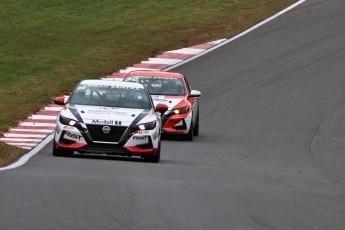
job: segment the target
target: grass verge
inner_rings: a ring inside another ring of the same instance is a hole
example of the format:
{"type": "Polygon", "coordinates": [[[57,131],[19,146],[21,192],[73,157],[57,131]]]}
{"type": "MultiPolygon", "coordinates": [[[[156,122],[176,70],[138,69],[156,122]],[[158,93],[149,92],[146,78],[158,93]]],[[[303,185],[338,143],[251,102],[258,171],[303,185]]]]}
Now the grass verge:
{"type": "MultiPolygon", "coordinates": [[[[1,0],[0,6],[0,135],[9,128],[50,102],[53,97],[70,91],[79,80],[89,78],[97,78],[126,67],[166,50],[172,50],[231,36],[251,26],[293,3],[294,0],[183,0],[120,0],[116,1],[108,0],[97,1],[85,0],[68,1],[54,0],[1,0]]],[[[0,144],[0,161],[7,164],[20,155],[22,151],[4,144],[0,144]]]]}
{"type": "Polygon", "coordinates": [[[26,150],[18,148],[13,146],[7,145],[3,143],[0,142],[0,154],[1,152],[0,159],[0,167],[1,167],[5,166],[14,161],[23,155],[26,151],[26,150]]]}

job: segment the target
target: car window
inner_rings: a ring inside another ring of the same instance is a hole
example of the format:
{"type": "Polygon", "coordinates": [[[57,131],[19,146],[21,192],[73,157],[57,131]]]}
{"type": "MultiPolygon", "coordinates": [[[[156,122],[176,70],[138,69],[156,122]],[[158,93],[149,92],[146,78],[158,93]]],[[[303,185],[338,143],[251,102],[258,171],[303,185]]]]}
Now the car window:
{"type": "Polygon", "coordinates": [[[164,95],[179,96],[183,96],[186,94],[185,89],[182,78],[169,78],[161,77],[139,76],[130,76],[125,79],[125,81],[127,81],[136,82],[145,85],[149,92],[154,95],[164,95]]]}
{"type": "Polygon", "coordinates": [[[147,109],[151,109],[152,107],[151,101],[150,97],[145,89],[133,88],[121,87],[105,86],[79,85],[73,92],[69,100],[69,104],[90,105],[96,106],[119,107],[130,108],[147,109]]]}

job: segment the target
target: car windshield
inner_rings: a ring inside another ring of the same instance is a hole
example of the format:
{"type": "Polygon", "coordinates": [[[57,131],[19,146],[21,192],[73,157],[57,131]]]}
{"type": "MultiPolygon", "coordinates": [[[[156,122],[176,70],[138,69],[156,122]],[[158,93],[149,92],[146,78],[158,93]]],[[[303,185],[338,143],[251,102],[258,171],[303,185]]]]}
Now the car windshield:
{"type": "Polygon", "coordinates": [[[181,78],[169,78],[163,77],[143,76],[128,76],[125,81],[128,81],[140,83],[146,86],[150,93],[150,94],[157,95],[163,95],[180,96],[184,96],[185,94],[185,90],[183,82],[181,78]]]}
{"type": "Polygon", "coordinates": [[[73,92],[69,100],[69,104],[88,105],[96,106],[117,107],[129,108],[146,109],[151,109],[152,106],[149,95],[145,89],[125,87],[112,86],[104,85],[91,85],[79,84],[73,92]]]}

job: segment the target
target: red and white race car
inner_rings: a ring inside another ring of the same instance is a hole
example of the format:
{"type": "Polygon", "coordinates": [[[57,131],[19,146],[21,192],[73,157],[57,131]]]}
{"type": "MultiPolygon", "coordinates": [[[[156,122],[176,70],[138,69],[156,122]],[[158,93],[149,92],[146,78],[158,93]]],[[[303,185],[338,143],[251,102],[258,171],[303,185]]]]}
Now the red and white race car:
{"type": "Polygon", "coordinates": [[[132,71],[125,76],[124,81],[141,83],[146,86],[151,95],[153,101],[155,105],[160,104],[164,104],[168,106],[168,110],[162,115],[162,132],[168,134],[172,134],[183,135],[186,140],[193,140],[193,136],[197,136],[199,133],[199,106],[198,97],[202,94],[196,90],[192,90],[185,76],[179,73],[155,71],[132,71]]]}

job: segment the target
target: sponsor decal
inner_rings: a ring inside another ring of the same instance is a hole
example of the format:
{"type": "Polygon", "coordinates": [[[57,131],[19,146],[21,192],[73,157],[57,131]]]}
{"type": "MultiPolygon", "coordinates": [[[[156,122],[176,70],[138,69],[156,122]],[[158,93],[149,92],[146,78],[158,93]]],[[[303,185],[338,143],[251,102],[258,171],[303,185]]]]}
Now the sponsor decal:
{"type": "Polygon", "coordinates": [[[57,126],[56,131],[57,134],[60,134],[61,130],[59,126],[57,126]]]}
{"type": "MultiPolygon", "coordinates": [[[[153,101],[162,102],[163,102],[167,103],[169,100],[161,98],[153,98],[153,101]]],[[[171,102],[170,101],[170,103],[171,103],[171,102]]]]}
{"type": "Polygon", "coordinates": [[[166,96],[163,98],[170,99],[182,99],[186,96],[176,96],[168,95],[170,96],[166,96]]]}
{"type": "Polygon", "coordinates": [[[64,138],[69,140],[76,141],[80,141],[82,137],[81,135],[76,134],[65,131],[64,138]]]}
{"type": "Polygon", "coordinates": [[[108,125],[121,125],[121,121],[108,120],[94,119],[92,120],[92,124],[108,125]]]}
{"type": "Polygon", "coordinates": [[[150,132],[147,130],[142,130],[137,132],[139,133],[137,134],[148,134],[150,132]]]}
{"type": "Polygon", "coordinates": [[[158,129],[156,129],[156,130],[152,136],[153,139],[156,140],[158,136],[158,129]]]}
{"type": "Polygon", "coordinates": [[[68,108],[69,107],[65,106],[63,108],[64,111],[68,110],[68,108]]]}
{"type": "Polygon", "coordinates": [[[154,100],[155,99],[164,98],[164,96],[155,95],[151,95],[152,99],[154,100]]]}
{"type": "Polygon", "coordinates": [[[131,77],[127,77],[127,80],[131,81],[129,80],[145,79],[180,79],[180,78],[169,76],[129,76],[131,77]]]}
{"type": "Polygon", "coordinates": [[[128,116],[130,115],[126,112],[123,112],[115,110],[100,109],[92,110],[91,109],[86,111],[87,114],[109,114],[123,116],[128,116]]]}
{"type": "Polygon", "coordinates": [[[135,136],[134,135],[133,140],[147,140],[147,136],[135,136]]]}
{"type": "Polygon", "coordinates": [[[135,87],[123,86],[118,86],[102,84],[80,84],[78,88],[83,89],[89,87],[105,88],[107,89],[111,88],[114,89],[124,89],[137,90],[141,90],[142,88],[135,87]]]}

